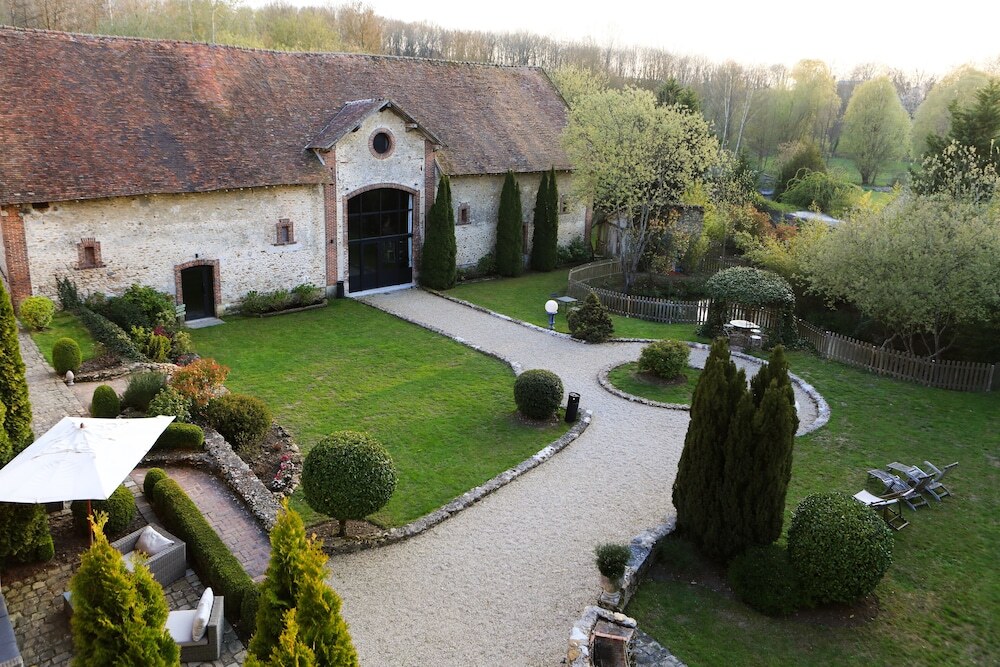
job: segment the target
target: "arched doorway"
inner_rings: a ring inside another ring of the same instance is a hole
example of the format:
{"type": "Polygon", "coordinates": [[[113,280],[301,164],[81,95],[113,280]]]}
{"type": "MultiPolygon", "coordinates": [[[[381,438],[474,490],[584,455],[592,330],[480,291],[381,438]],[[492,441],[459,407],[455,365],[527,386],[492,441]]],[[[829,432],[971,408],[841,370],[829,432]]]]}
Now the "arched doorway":
{"type": "Polygon", "coordinates": [[[349,289],[352,293],[412,282],[413,272],[412,266],[413,196],[410,192],[393,188],[378,188],[361,192],[347,201],[349,289]]]}
{"type": "Polygon", "coordinates": [[[206,262],[193,262],[175,267],[175,275],[180,301],[184,306],[184,317],[185,321],[215,317],[217,312],[216,305],[218,293],[217,277],[218,265],[216,260],[206,262]]]}

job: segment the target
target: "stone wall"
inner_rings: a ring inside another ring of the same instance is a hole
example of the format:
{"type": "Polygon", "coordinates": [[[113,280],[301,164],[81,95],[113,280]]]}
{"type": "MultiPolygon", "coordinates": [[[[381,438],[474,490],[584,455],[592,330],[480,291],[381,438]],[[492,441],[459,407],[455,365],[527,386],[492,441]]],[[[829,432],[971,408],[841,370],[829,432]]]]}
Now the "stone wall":
{"type": "Polygon", "coordinates": [[[325,269],[323,200],[321,185],[304,186],[282,186],[188,194],[158,195],[53,203],[47,210],[32,210],[23,215],[33,293],[55,297],[55,276],[69,276],[84,295],[96,291],[117,295],[133,283],[140,283],[180,297],[174,267],[187,263],[218,260],[220,297],[223,309],[238,302],[250,290],[262,291],[292,287],[300,283],[325,284],[325,269]],[[100,267],[80,268],[80,243],[99,243],[100,267]],[[277,245],[277,224],[284,218],[293,224],[293,244],[277,245]]]}
{"type": "MultiPolygon", "coordinates": [[[[483,176],[457,176],[452,179],[452,195],[456,221],[457,263],[459,267],[475,265],[479,259],[494,249],[500,196],[504,179],[504,175],[487,175],[483,176]],[[460,212],[463,205],[468,206],[469,224],[461,224],[460,212]]],[[[584,234],[586,206],[570,197],[572,176],[568,173],[557,173],[557,184],[561,199],[566,196],[567,212],[559,215],[559,244],[564,245],[584,234]]],[[[523,219],[526,224],[527,238],[526,247],[530,250],[534,209],[537,192],[541,179],[541,173],[516,174],[521,190],[523,219]]]]}

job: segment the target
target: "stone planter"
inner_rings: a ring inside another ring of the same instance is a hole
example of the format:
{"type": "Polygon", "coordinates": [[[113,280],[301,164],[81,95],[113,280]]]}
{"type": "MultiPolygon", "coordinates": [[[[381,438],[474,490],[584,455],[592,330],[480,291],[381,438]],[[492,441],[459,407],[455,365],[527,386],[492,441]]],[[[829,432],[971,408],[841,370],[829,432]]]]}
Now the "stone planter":
{"type": "Polygon", "coordinates": [[[610,594],[615,593],[619,591],[621,582],[620,578],[613,580],[604,575],[600,575],[601,586],[604,591],[610,594]]]}

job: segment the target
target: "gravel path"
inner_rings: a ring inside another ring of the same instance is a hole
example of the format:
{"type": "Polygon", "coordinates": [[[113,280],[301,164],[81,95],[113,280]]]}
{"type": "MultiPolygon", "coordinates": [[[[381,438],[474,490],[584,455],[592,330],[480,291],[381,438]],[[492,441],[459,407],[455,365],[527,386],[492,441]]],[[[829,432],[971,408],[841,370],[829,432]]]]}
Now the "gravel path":
{"type": "MultiPolygon", "coordinates": [[[[331,558],[329,581],[341,595],[354,640],[364,665],[471,666],[475,665],[548,666],[559,664],[564,656],[569,629],[585,605],[592,603],[599,587],[592,554],[595,544],[608,541],[627,542],[632,536],[663,521],[672,511],[670,493],[688,421],[688,413],[631,403],[603,391],[596,380],[600,368],[637,359],[643,343],[585,345],[517,325],[415,289],[368,298],[369,304],[451,334],[527,368],[547,368],[561,376],[566,390],[581,393],[581,408],[594,411],[594,422],[578,440],[545,464],[421,536],[400,544],[331,558]]],[[[800,393],[801,420],[808,423],[816,416],[810,400],[800,393]]],[[[692,350],[691,363],[702,366],[707,352],[692,350]]]]}

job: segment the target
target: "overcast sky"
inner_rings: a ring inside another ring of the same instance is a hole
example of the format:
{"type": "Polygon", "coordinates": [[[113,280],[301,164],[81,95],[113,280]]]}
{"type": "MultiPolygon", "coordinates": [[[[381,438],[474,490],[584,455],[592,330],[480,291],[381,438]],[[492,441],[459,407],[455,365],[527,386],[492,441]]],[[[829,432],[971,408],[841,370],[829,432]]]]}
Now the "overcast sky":
{"type": "MultiPolygon", "coordinates": [[[[1000,56],[1000,43],[994,32],[1000,18],[1000,4],[995,0],[957,0],[903,3],[890,0],[839,0],[825,3],[783,0],[760,2],[725,0],[581,0],[574,2],[538,0],[366,0],[379,15],[410,21],[424,21],[450,28],[504,31],[523,30],[565,39],[590,39],[599,44],[632,44],[662,48],[678,54],[703,55],[715,61],[733,59],[745,64],[792,64],[807,57],[825,60],[838,73],[848,73],[856,63],[877,62],[904,69],[942,74],[964,63],[982,63],[1000,56]]],[[[345,4],[326,0],[285,0],[298,5],[345,4]]],[[[270,0],[243,0],[256,7],[270,0]]]]}

